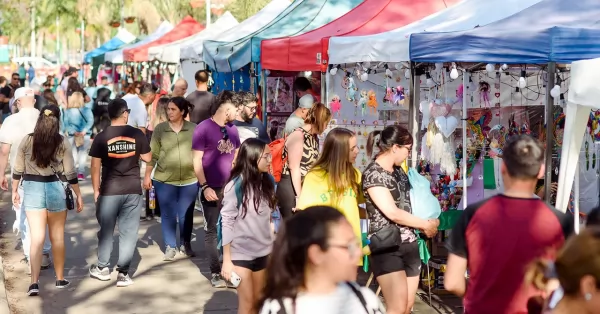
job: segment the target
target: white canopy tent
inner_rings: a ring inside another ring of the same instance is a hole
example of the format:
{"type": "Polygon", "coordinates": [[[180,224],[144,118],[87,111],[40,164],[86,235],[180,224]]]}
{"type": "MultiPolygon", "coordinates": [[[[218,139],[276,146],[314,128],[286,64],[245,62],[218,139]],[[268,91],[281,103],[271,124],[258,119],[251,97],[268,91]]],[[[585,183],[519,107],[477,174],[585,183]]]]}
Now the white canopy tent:
{"type": "Polygon", "coordinates": [[[459,3],[416,22],[394,30],[377,34],[363,36],[331,37],[329,41],[329,64],[342,64],[365,61],[397,62],[410,60],[410,37],[411,33],[428,32],[446,32],[466,30],[485,25],[505,18],[523,10],[541,1],[542,0],[464,0],[459,3]]]}
{"type": "Polygon", "coordinates": [[[571,72],[565,121],[557,194],[556,208],[565,213],[569,202],[570,192],[572,189],[578,164],[580,160],[580,153],[591,110],[596,110],[600,109],[600,88],[597,83],[600,81],[600,59],[578,61],[571,63],[571,72]]]}
{"type": "Polygon", "coordinates": [[[129,49],[144,45],[157,39],[161,37],[173,29],[173,25],[167,21],[163,21],[159,26],[154,32],[138,42],[121,48],[121,49],[116,50],[105,53],[104,60],[109,61],[116,64],[120,64],[123,63],[123,52],[125,49],[129,49]]]}
{"type": "Polygon", "coordinates": [[[179,63],[180,59],[183,59],[180,52],[183,51],[184,47],[199,47],[200,51],[202,51],[202,44],[205,39],[216,39],[222,33],[240,24],[228,10],[215,22],[210,25],[209,27],[198,33],[174,42],[149,48],[148,52],[150,60],[154,60],[155,59],[167,63],[179,63]]]}

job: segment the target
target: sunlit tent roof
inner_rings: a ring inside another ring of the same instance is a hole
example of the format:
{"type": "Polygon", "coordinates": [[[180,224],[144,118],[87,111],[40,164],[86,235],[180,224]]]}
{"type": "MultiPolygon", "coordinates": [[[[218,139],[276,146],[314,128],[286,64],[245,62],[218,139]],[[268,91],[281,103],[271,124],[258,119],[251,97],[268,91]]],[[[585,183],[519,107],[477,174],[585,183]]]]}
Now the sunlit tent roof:
{"type": "Polygon", "coordinates": [[[150,61],[155,59],[167,63],[179,63],[181,47],[185,45],[199,46],[202,47],[202,42],[206,39],[211,39],[225,31],[239,24],[238,22],[229,11],[227,11],[207,28],[196,34],[174,42],[149,48],[148,53],[150,61]]]}
{"type": "Polygon", "coordinates": [[[137,47],[142,46],[157,39],[161,37],[173,29],[173,25],[167,21],[163,21],[159,26],[154,32],[143,39],[136,43],[127,45],[119,49],[108,52],[105,53],[104,60],[109,61],[113,63],[119,64],[123,63],[123,52],[125,49],[129,49],[137,47]]]}
{"type": "Polygon", "coordinates": [[[410,61],[409,51],[410,34],[424,32],[442,32],[468,30],[479,26],[483,26],[510,16],[523,10],[542,0],[464,0],[439,12],[400,28],[377,34],[362,36],[343,36],[329,38],[329,64],[343,64],[366,60],[389,62],[410,61]]]}
{"type": "Polygon", "coordinates": [[[259,30],[245,37],[232,42],[224,42],[216,43],[205,41],[205,46],[204,61],[210,66],[221,72],[229,72],[237,70],[250,63],[260,61],[260,44],[263,39],[292,36],[304,33],[310,31],[328,23],[351,10],[363,1],[361,0],[296,0],[284,11],[270,23],[259,30]]]}
{"type": "Polygon", "coordinates": [[[133,42],[136,38],[135,36],[125,29],[121,28],[114,37],[99,47],[85,54],[84,59],[85,62],[91,62],[92,58],[96,56],[101,55],[109,51],[117,49],[126,44],[133,42]]]}
{"type": "Polygon", "coordinates": [[[410,46],[410,60],[421,62],[449,62],[453,61],[466,62],[514,63],[527,63],[540,64],[553,61],[563,63],[569,63],[573,61],[600,57],[600,0],[580,0],[576,1],[558,0],[544,0],[516,14],[485,26],[465,31],[442,33],[419,33],[411,35],[410,46]]]}
{"type": "Polygon", "coordinates": [[[329,41],[329,37],[334,36],[371,34],[378,33],[406,25],[445,8],[459,0],[365,0],[365,1],[341,17],[329,23],[311,31],[297,36],[264,40],[261,44],[261,68],[288,71],[321,71],[323,66],[326,66],[328,58],[327,54],[329,41]]]}

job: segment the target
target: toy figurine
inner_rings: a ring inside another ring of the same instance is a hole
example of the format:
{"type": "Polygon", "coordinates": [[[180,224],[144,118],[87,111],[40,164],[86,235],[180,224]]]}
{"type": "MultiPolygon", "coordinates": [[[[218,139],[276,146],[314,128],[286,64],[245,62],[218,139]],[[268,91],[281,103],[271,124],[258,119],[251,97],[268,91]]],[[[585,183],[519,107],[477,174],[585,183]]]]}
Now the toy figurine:
{"type": "Polygon", "coordinates": [[[393,101],[392,103],[399,106],[403,106],[404,104],[405,97],[404,92],[404,88],[401,86],[397,86],[395,92],[393,96],[393,101]]]}
{"type": "Polygon", "coordinates": [[[360,97],[358,101],[358,107],[362,108],[361,109],[362,116],[364,116],[366,112],[366,107],[368,99],[367,91],[363,90],[360,93],[360,97]]]}
{"type": "Polygon", "coordinates": [[[383,102],[386,102],[393,103],[393,96],[394,92],[392,88],[390,87],[389,86],[386,90],[386,94],[383,99],[383,102]]]}
{"type": "Polygon", "coordinates": [[[334,115],[337,114],[338,116],[340,115],[341,107],[341,101],[339,96],[337,95],[333,95],[330,102],[329,106],[331,110],[334,115]]]}
{"type": "Polygon", "coordinates": [[[372,90],[371,89],[368,93],[368,102],[369,110],[370,114],[377,115],[377,109],[378,105],[375,92],[372,90]]]}
{"type": "Polygon", "coordinates": [[[346,96],[349,101],[354,102],[356,101],[356,99],[355,95],[357,90],[358,90],[356,86],[352,77],[348,77],[347,79],[347,83],[346,96]]]}

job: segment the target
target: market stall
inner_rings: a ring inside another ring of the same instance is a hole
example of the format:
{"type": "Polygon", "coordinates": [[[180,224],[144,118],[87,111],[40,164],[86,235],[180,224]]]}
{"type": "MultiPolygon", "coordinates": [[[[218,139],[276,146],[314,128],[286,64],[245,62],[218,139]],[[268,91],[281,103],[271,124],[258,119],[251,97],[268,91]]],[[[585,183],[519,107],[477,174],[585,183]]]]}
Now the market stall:
{"type": "Polygon", "coordinates": [[[205,27],[189,16],[187,16],[170,31],[159,38],[153,41],[137,47],[126,49],[123,52],[123,58],[125,62],[137,62],[150,61],[149,51],[151,47],[153,47],[173,42],[190,36],[204,30],[205,27]]]}

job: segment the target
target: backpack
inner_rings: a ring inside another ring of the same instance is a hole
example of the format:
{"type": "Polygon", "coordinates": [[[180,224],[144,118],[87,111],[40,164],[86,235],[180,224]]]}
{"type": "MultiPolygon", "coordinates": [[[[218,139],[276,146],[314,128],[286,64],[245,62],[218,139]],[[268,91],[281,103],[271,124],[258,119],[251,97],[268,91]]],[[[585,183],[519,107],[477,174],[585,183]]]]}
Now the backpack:
{"type": "Polygon", "coordinates": [[[286,134],[284,137],[276,140],[272,142],[268,145],[271,151],[272,157],[270,173],[273,176],[276,183],[280,182],[283,169],[284,166],[287,161],[287,156],[283,159],[283,152],[285,148],[285,144],[287,136],[286,134]]]}
{"type": "MultiPolygon", "coordinates": [[[[243,194],[241,178],[240,176],[237,177],[233,179],[234,183],[234,189],[237,200],[237,204],[236,209],[237,207],[239,211],[239,209],[242,204],[243,200],[243,194]]],[[[220,250],[222,249],[222,223],[221,225],[222,218],[220,214],[217,223],[217,249],[220,250]]],[[[275,180],[272,175],[269,174],[269,177],[275,185],[275,180]]]]}

